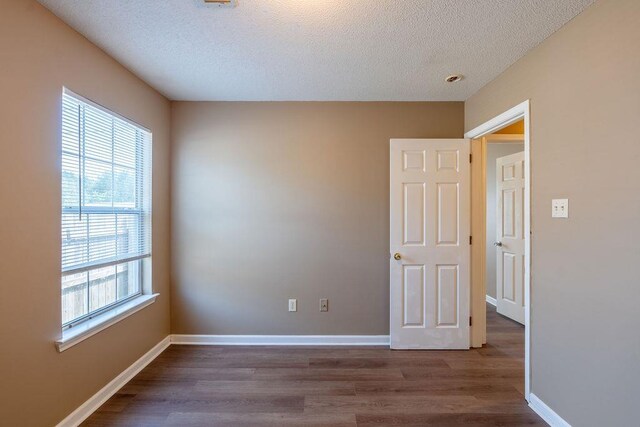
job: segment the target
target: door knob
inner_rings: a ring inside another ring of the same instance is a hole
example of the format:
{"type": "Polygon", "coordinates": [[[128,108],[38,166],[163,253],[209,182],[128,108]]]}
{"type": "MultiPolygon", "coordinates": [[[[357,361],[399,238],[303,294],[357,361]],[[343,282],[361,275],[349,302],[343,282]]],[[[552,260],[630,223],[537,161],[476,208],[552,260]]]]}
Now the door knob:
{"type": "Polygon", "coordinates": [[[402,258],[400,253],[395,253],[393,256],[394,259],[397,260],[401,260],[401,258],[402,258]]]}
{"type": "Polygon", "coordinates": [[[494,246],[501,247],[503,246],[502,243],[503,242],[496,242],[495,241],[494,246]]]}

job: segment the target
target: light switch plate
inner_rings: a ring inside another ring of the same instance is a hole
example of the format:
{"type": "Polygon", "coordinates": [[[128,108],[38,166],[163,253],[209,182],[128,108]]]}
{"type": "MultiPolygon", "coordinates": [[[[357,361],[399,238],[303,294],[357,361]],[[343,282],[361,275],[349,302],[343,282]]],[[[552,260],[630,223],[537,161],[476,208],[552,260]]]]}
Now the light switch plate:
{"type": "Polygon", "coordinates": [[[291,312],[296,312],[297,310],[297,299],[289,299],[288,304],[288,311],[291,312]]]}
{"type": "Polygon", "coordinates": [[[552,218],[569,218],[569,212],[568,199],[552,199],[552,218]]]}

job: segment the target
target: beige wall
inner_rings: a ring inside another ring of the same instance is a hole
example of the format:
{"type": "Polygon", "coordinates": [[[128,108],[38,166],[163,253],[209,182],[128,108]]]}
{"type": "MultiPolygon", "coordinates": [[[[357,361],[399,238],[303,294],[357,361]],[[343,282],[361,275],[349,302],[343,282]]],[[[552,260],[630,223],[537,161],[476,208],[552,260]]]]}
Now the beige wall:
{"type": "Polygon", "coordinates": [[[496,241],[496,221],[497,217],[496,212],[496,160],[501,157],[524,151],[524,143],[494,143],[488,142],[486,152],[486,243],[486,265],[485,272],[486,294],[496,299],[496,283],[497,279],[496,270],[496,248],[493,243],[496,241]]]}
{"type": "Polygon", "coordinates": [[[628,426],[637,424],[637,405],[640,380],[640,281],[638,271],[640,260],[640,136],[634,125],[640,116],[640,2],[636,0],[605,0],[597,2],[466,102],[466,130],[471,129],[525,99],[531,99],[532,222],[532,391],[574,426],[628,426]],[[569,197],[570,218],[566,220],[551,219],[551,198],[569,197]]]}
{"type": "Polygon", "coordinates": [[[0,148],[0,338],[0,424],[10,426],[52,426],[61,420],[169,333],[169,132],[170,106],[166,100],[34,1],[16,1],[2,0],[0,4],[0,148]],[[155,304],[62,353],[55,351],[54,342],[61,335],[60,282],[61,249],[60,232],[61,169],[60,162],[60,104],[63,85],[140,123],[153,131],[154,193],[153,275],[155,290],[162,293],[155,304]]]}
{"type": "Polygon", "coordinates": [[[173,231],[172,332],[191,334],[389,334],[389,139],[393,137],[462,137],[463,103],[444,103],[172,103],[173,209],[173,231]],[[287,312],[287,298],[298,298],[298,313],[287,312]],[[319,313],[319,298],[329,298],[329,313],[319,313]]]}

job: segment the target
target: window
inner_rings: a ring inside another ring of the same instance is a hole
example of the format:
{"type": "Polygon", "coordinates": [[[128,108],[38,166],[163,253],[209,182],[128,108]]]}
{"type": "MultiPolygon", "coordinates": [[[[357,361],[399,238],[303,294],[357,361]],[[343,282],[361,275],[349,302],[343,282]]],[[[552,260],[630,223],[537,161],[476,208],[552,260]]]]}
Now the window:
{"type": "Polygon", "coordinates": [[[149,131],[65,89],[63,93],[62,110],[62,270],[62,325],[66,329],[142,294],[145,259],[151,259],[151,135],[149,131]]]}

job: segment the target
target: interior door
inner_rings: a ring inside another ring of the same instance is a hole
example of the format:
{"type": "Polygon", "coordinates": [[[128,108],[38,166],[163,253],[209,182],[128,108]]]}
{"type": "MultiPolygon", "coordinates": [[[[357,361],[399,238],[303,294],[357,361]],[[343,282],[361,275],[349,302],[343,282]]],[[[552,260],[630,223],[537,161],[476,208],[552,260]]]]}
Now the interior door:
{"type": "Polygon", "coordinates": [[[496,166],[496,234],[496,274],[497,278],[496,289],[497,312],[518,322],[524,324],[525,315],[524,311],[524,250],[525,246],[524,237],[524,151],[496,159],[496,166]]]}
{"type": "Polygon", "coordinates": [[[463,139],[392,139],[390,145],[390,326],[391,349],[469,349],[470,275],[470,166],[469,159],[470,141],[463,139]]]}

